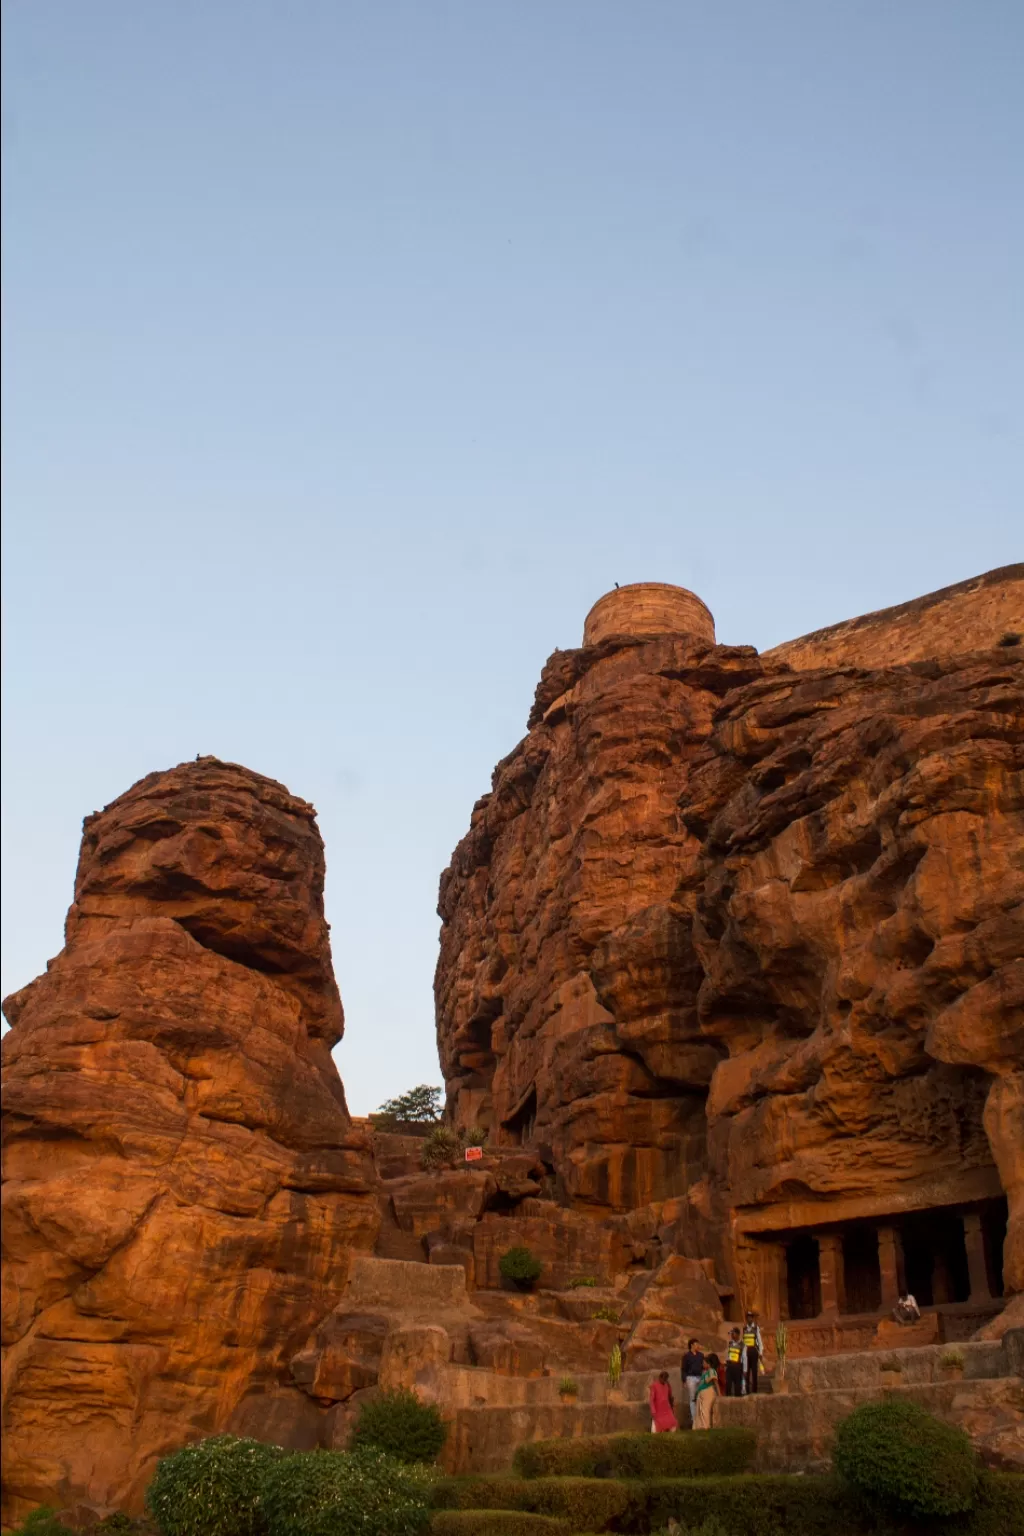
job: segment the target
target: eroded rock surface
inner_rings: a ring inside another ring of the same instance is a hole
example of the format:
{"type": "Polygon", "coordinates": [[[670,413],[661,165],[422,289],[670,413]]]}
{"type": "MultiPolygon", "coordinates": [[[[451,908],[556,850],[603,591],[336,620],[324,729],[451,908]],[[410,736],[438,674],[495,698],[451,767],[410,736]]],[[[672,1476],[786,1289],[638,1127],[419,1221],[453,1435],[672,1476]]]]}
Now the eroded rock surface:
{"type": "Polygon", "coordinates": [[[352,1250],[372,1248],[380,1218],[365,1134],[353,1128],[330,1051],[343,1025],[323,911],[324,857],[312,807],[257,773],[207,758],[146,778],[87,822],[64,948],[45,973],[3,1005],[13,1027],[4,1041],[4,1434],[6,1522],[39,1503],[137,1507],[158,1456],[192,1438],[231,1427],[300,1433],[303,1411],[317,1412],[289,1375],[289,1360],[343,1288],[352,1250]]]}
{"type": "MultiPolygon", "coordinates": [[[[1010,570],[892,612],[891,645],[934,653],[896,666],[810,665],[716,644],[707,632],[651,633],[651,604],[630,633],[627,588],[614,594],[617,632],[551,658],[541,678],[527,736],[500,765],[441,881],[442,946],[436,981],[439,1045],[452,1108],[462,1123],[487,1122],[498,1140],[534,1144],[565,1203],[594,1218],[646,1208],[672,1224],[679,1252],[714,1261],[718,1285],[776,1318],[786,1305],[777,1236],[937,1209],[981,1211],[1009,1197],[1003,1285],[1024,1288],[1024,1032],[1024,658],[1019,573],[1010,570]]],[[[877,615],[853,641],[884,655],[886,615],[877,615]]],[[[821,1310],[853,1310],[852,1299],[830,1293],[821,1310]]]]}

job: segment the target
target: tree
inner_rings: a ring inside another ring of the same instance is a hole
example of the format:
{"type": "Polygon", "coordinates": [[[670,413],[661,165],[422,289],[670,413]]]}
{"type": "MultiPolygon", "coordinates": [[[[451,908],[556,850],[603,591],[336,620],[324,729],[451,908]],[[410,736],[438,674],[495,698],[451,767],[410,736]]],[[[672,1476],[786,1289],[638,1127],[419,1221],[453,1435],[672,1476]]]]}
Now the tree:
{"type": "Polygon", "coordinates": [[[422,1084],[394,1098],[385,1101],[376,1112],[378,1118],[388,1123],[436,1123],[440,1119],[443,1095],[441,1088],[422,1084]]]}

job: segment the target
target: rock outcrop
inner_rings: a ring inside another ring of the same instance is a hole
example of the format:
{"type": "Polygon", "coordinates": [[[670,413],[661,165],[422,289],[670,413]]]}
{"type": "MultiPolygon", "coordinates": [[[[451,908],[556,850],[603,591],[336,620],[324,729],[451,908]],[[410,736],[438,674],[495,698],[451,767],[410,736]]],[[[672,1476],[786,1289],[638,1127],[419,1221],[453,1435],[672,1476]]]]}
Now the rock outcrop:
{"type": "Polygon", "coordinates": [[[1024,922],[1024,657],[1021,571],[1010,569],[892,611],[890,652],[923,645],[927,657],[885,666],[886,615],[843,627],[871,649],[870,664],[817,665],[818,655],[715,645],[699,607],[679,604],[677,619],[639,587],[608,594],[590,645],[553,655],[542,676],[525,740],[499,765],[441,882],[442,941],[436,983],[439,1046],[453,1114],[464,1123],[486,1122],[499,1142],[534,1144],[564,1202],[592,1218],[648,1207],[674,1220],[681,1253],[713,1258],[719,1291],[772,1317],[868,1311],[895,1298],[896,1273],[926,1273],[936,1302],[1024,1288],[1024,922]],[[1003,1195],[1010,1211],[1002,1280],[998,1274],[1003,1195]]]}
{"type": "Polygon", "coordinates": [[[87,821],[64,949],[43,975],[4,1003],[12,1028],[4,1041],[4,1394],[5,1524],[39,1503],[137,1508],[158,1456],[199,1435],[234,1428],[302,1441],[304,1420],[320,1412],[289,1375],[289,1361],[343,1290],[352,1251],[372,1248],[380,1220],[366,1135],[352,1126],[330,1051],[344,1023],[323,913],[324,857],[312,807],[260,775],[208,757],[147,778],[87,821]]]}

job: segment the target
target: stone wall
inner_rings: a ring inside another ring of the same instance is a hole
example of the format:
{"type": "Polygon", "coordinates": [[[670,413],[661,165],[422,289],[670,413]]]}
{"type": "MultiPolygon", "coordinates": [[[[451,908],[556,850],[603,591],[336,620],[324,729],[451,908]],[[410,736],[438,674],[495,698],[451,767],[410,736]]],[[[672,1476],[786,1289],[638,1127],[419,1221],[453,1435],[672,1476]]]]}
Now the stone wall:
{"type": "Polygon", "coordinates": [[[764,653],[768,657],[786,662],[798,669],[843,666],[875,668],[917,661],[944,654],[991,649],[1017,636],[1017,643],[1024,643],[1024,563],[997,569],[908,602],[843,622],[784,643],[764,653]]]}

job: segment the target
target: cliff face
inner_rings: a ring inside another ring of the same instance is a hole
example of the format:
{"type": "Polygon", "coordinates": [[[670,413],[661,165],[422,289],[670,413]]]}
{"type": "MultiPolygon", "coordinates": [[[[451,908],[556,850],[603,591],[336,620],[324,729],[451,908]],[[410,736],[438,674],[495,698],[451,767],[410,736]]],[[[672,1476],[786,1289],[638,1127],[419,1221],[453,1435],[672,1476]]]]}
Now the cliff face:
{"type": "MultiPolygon", "coordinates": [[[[1010,1199],[1004,1278],[1009,1289],[1024,1288],[1024,1126],[1022,1120],[1024,956],[1024,652],[1002,636],[1024,625],[1011,576],[975,584],[982,604],[999,604],[998,633],[984,650],[956,650],[989,622],[963,612],[963,590],[956,587],[956,623],[936,622],[942,603],[922,600],[932,658],[883,667],[833,665],[797,670],[782,655],[714,645],[706,632],[654,633],[649,618],[630,624],[630,588],[611,595],[622,611],[617,634],[605,621],[596,644],[553,656],[542,677],[526,738],[501,764],[441,882],[442,942],[436,981],[439,1046],[450,1097],[461,1120],[491,1122],[505,1141],[534,1140],[570,1204],[596,1215],[680,1197],[686,1251],[714,1255],[719,1279],[778,1314],[755,1238],[833,1223],[1010,1199]]],[[[870,626],[871,646],[899,654],[910,642],[903,608],[898,627],[870,626]]]]}
{"type": "Polygon", "coordinates": [[[6,1521],[40,1502],[108,1507],[137,1504],[158,1456],[203,1432],[271,1429],[275,1413],[294,1428],[312,1404],[294,1387],[286,1363],[343,1287],[350,1250],[372,1247],[379,1219],[365,1137],[352,1127],[330,1051],[343,1029],[323,910],[324,853],[311,807],[266,777],[208,758],[148,777],[87,822],[64,949],[44,974],[3,1004],[12,1029],[4,1041],[4,1392],[6,1521]]]}

